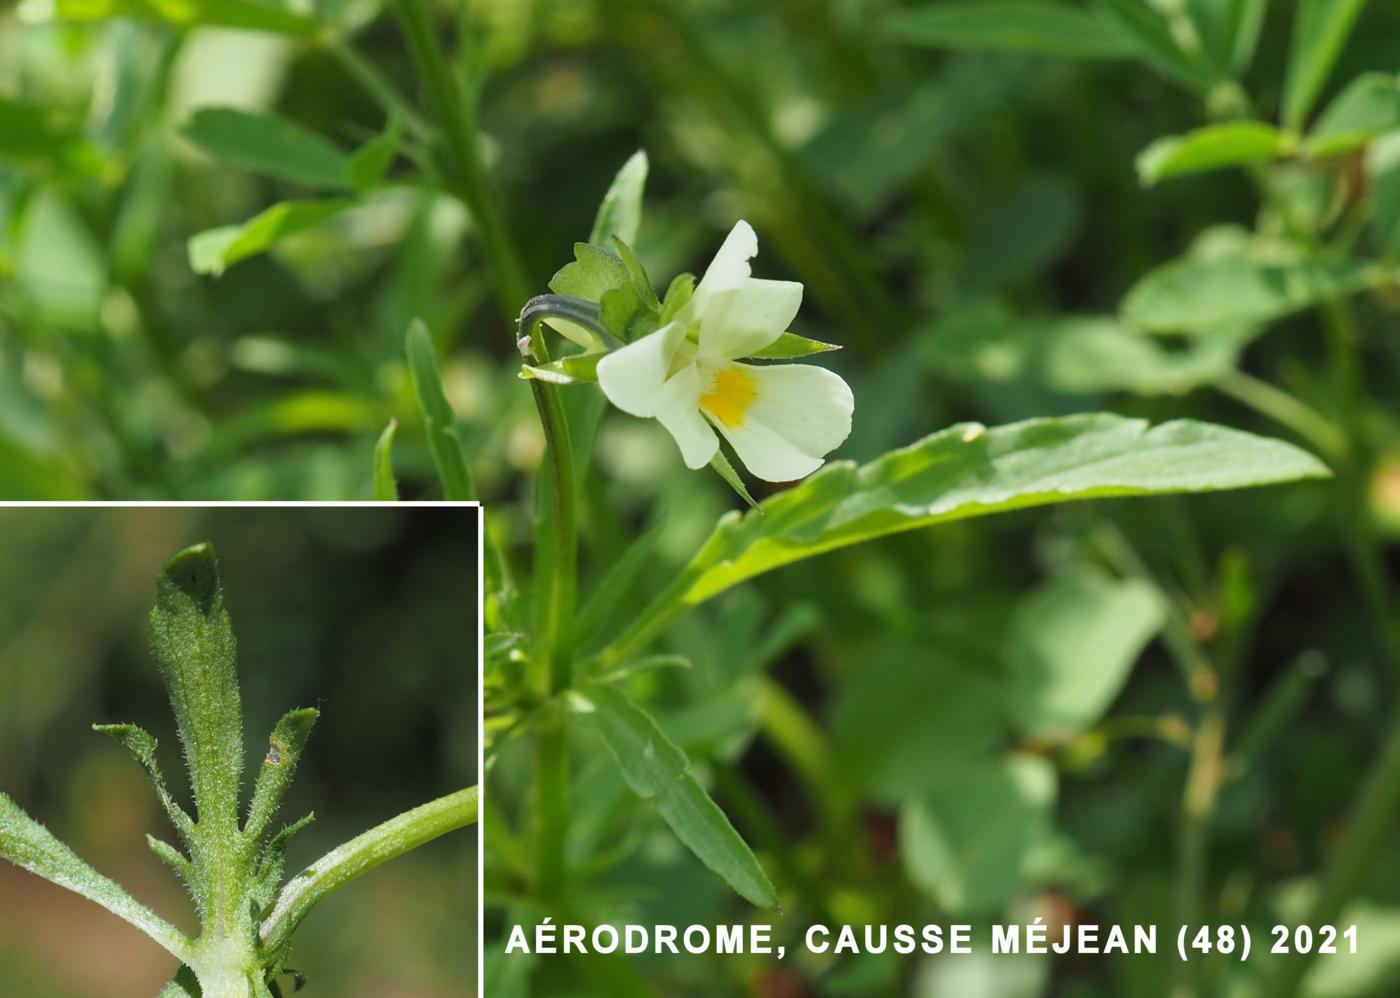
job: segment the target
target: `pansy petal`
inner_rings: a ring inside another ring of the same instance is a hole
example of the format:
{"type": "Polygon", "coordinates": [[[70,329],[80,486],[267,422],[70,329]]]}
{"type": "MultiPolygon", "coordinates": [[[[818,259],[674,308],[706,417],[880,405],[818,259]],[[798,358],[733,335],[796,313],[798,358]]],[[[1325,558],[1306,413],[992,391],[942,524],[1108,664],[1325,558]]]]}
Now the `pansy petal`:
{"type": "Polygon", "coordinates": [[[702,313],[699,337],[699,355],[711,361],[733,360],[752,356],[773,343],[786,331],[799,310],[803,294],[803,284],[796,282],[748,278],[739,287],[713,295],[702,313]]]}
{"type": "Polygon", "coordinates": [[[852,393],[843,379],[828,370],[810,365],[779,365],[763,366],[732,364],[710,375],[722,389],[724,376],[748,379],[751,396],[742,407],[715,403],[713,385],[702,398],[703,411],[718,431],[728,440],[745,466],[758,478],[772,482],[792,481],[806,476],[821,466],[827,453],[839,446],[849,435],[854,404],[852,393]]]}
{"type": "Polygon", "coordinates": [[[679,447],[686,465],[692,469],[702,468],[713,458],[719,447],[718,438],[699,410],[700,375],[695,364],[683,368],[664,384],[657,395],[655,407],[656,418],[670,433],[679,447]]]}
{"type": "Polygon", "coordinates": [[[620,409],[639,417],[655,416],[658,396],[667,380],[675,353],[684,337],[684,326],[678,322],[672,322],[658,330],[610,353],[599,362],[597,370],[599,384],[609,401],[620,409]]]}
{"type": "Polygon", "coordinates": [[[751,271],[748,261],[758,253],[756,233],[746,221],[740,220],[735,225],[716,254],[696,288],[688,306],[693,315],[702,315],[707,302],[712,295],[740,287],[750,275],[751,271]]]}

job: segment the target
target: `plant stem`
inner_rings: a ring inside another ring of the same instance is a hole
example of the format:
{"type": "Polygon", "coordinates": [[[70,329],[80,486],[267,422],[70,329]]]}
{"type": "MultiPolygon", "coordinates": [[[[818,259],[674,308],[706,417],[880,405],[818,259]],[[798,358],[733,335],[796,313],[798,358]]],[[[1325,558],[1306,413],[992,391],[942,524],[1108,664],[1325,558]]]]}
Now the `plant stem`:
{"type": "Polygon", "coordinates": [[[1240,371],[1234,371],[1215,384],[1217,390],[1292,431],[1318,449],[1324,456],[1333,461],[1341,459],[1347,452],[1346,438],[1340,429],[1315,410],[1293,396],[1266,382],[1240,371]]]}
{"type": "Polygon", "coordinates": [[[470,787],[403,813],[356,837],[327,854],[291,880],[282,890],[271,914],[262,923],[260,937],[265,951],[275,951],[285,945],[301,920],[322,899],[377,866],[443,835],[474,823],[478,816],[479,802],[478,787],[470,787]]]}
{"type": "Polygon", "coordinates": [[[432,129],[431,125],[383,73],[376,64],[358,51],[348,39],[330,42],[326,49],[354,81],[389,114],[400,118],[408,129],[421,139],[429,136],[432,129]]]}
{"type": "Polygon", "coordinates": [[[476,130],[476,107],[464,95],[448,64],[425,0],[394,0],[397,12],[431,109],[444,138],[448,181],[454,194],[461,199],[471,213],[481,241],[482,249],[495,278],[497,296],[503,314],[512,320],[529,295],[530,287],[521,258],[481,159],[476,130]]]}
{"type": "MultiPolygon", "coordinates": [[[[1179,925],[1197,926],[1207,917],[1206,892],[1210,827],[1224,773],[1223,750],[1226,720],[1225,709],[1216,695],[1205,706],[1192,740],[1190,764],[1183,794],[1178,832],[1177,913],[1179,925]]],[[[1184,981],[1200,974],[1190,964],[1182,964],[1179,971],[1184,981]]],[[[1189,987],[1172,994],[1195,993],[1195,989],[1189,987]]]]}

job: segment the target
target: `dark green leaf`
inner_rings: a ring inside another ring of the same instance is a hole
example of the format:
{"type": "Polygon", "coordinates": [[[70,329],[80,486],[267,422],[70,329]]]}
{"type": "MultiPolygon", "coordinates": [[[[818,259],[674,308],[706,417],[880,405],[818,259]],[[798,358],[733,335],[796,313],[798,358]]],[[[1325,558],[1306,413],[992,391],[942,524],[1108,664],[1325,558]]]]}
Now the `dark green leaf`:
{"type": "Polygon", "coordinates": [[[1261,122],[1234,121],[1203,127],[1183,135],[1157,139],[1137,159],[1138,174],[1144,184],[1151,184],[1172,176],[1270,161],[1287,153],[1288,145],[1282,133],[1272,126],[1261,122]]]}
{"type": "Polygon", "coordinates": [[[268,176],[321,189],[342,190],[351,187],[350,158],[330,141],[279,115],[254,112],[228,107],[213,107],[199,110],[181,130],[183,137],[203,149],[223,164],[242,168],[268,176]]]}
{"type": "Polygon", "coordinates": [[[29,163],[48,163],[59,169],[81,174],[97,173],[102,167],[102,153],[83,135],[79,123],[68,119],[59,112],[47,106],[0,98],[0,159],[29,163]]]}
{"type": "Polygon", "coordinates": [[[372,189],[381,182],[399,153],[402,131],[398,117],[390,119],[385,131],[359,148],[350,156],[347,168],[348,178],[355,189],[362,192],[372,189]]]}
{"type": "Polygon", "coordinates": [[[1400,79],[1393,74],[1369,73],[1357,77],[1326,107],[1308,134],[1303,146],[1308,155],[1319,158],[1347,153],[1363,146],[1381,134],[1400,127],[1400,79]]]}
{"type": "Polygon", "coordinates": [[[1080,6],[1058,0],[952,0],[892,12],[884,22],[885,33],[896,40],[915,44],[964,49],[1014,50],[1081,58],[1130,58],[1138,52],[1134,39],[1109,21],[1092,15],[1080,6]]]}
{"type": "Polygon", "coordinates": [[[1205,93],[1214,81],[1212,72],[1197,55],[1185,52],[1175,38],[1169,25],[1151,5],[1140,0],[1095,0],[1097,6],[1127,34],[1131,35],[1137,45],[1139,58],[1164,76],[1200,93],[1205,93]]]}
{"type": "Polygon", "coordinates": [[[598,731],[617,762],[628,785],[638,796],[652,801],[680,840],[740,895],[759,907],[776,908],[777,894],[754,855],[726,817],[689,773],[689,759],[661,730],[654,720],[614,687],[591,682],[579,688],[574,709],[598,731]]]}
{"type": "Polygon", "coordinates": [[[406,341],[408,364],[418,401],[430,450],[443,490],[444,499],[453,500],[469,500],[476,498],[476,490],[470,473],[464,448],[458,435],[455,416],[443,390],[431,334],[424,323],[416,319],[410,324],[406,341]]]}

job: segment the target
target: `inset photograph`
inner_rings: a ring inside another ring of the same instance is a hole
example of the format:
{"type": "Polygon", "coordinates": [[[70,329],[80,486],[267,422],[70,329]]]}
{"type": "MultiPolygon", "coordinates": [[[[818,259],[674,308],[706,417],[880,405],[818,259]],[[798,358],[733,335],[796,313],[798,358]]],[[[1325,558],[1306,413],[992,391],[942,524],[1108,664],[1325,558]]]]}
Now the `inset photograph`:
{"type": "Polygon", "coordinates": [[[281,995],[446,998],[477,993],[479,508],[462,504],[332,506],[57,506],[0,508],[0,860],[0,980],[5,994],[39,998],[88,998],[93,995],[175,998],[274,998],[281,995]]]}

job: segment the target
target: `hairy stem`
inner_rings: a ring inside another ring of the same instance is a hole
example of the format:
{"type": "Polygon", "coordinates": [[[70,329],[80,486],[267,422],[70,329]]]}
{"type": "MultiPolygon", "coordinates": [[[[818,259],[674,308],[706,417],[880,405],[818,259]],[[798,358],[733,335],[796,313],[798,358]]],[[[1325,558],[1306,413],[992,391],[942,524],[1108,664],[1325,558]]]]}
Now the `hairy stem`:
{"type": "Polygon", "coordinates": [[[443,835],[470,825],[477,820],[479,804],[478,787],[471,787],[438,799],[392,818],[331,851],[288,882],[281,892],[271,913],[261,924],[260,937],[264,950],[273,952],[285,945],[298,924],[319,901],[375,867],[443,835]]]}

